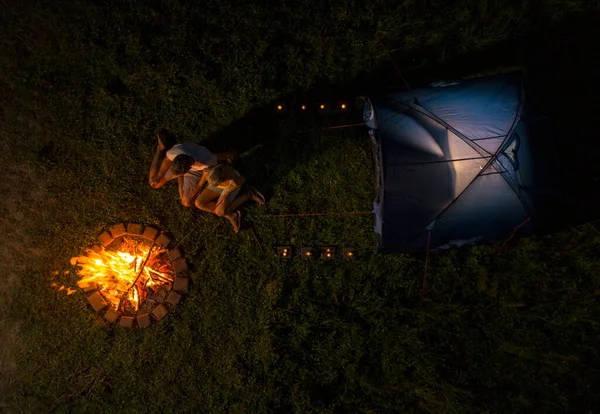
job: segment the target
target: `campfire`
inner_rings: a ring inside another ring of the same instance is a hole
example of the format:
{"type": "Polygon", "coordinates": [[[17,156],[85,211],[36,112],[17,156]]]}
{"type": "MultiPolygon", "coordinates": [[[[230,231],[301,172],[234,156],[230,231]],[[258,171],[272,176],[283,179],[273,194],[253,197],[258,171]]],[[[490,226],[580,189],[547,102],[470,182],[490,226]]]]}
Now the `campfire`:
{"type": "Polygon", "coordinates": [[[106,309],[105,318],[110,322],[116,322],[119,317],[121,326],[132,327],[135,318],[139,327],[145,327],[151,324],[150,314],[158,320],[167,315],[169,304],[176,305],[182,297],[177,291],[187,290],[187,280],[177,275],[188,269],[179,249],[166,249],[172,240],[163,234],[158,237],[158,230],[149,226],[143,231],[141,225],[129,224],[126,232],[124,224],[118,224],[98,237],[103,247],[96,245],[85,254],[72,259],[72,264],[77,264],[80,280],[76,283],[84,292],[97,291],[87,298],[96,311],[106,309]]]}
{"type": "Polygon", "coordinates": [[[171,289],[174,277],[174,271],[164,249],[158,249],[145,242],[123,237],[124,241],[118,251],[101,250],[100,252],[90,251],[87,256],[81,256],[77,258],[81,279],[78,283],[78,287],[85,288],[96,285],[103,296],[109,302],[110,307],[124,314],[134,314],[145,307],[164,301],[166,297],[165,293],[171,289]]]}

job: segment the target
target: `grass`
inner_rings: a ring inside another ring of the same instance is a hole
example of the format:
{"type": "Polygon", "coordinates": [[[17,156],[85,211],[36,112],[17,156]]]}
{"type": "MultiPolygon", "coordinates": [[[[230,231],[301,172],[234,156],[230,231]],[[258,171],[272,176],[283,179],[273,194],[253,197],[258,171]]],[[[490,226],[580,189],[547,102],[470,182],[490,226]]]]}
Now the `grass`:
{"type": "MultiPolygon", "coordinates": [[[[443,2],[340,2],[239,8],[225,2],[207,2],[196,8],[174,0],[147,4],[106,3],[3,4],[1,86],[2,113],[0,162],[6,167],[2,188],[2,260],[6,267],[1,290],[0,411],[127,412],[156,411],[247,412],[584,412],[598,407],[599,351],[600,238],[594,221],[547,235],[431,255],[426,299],[420,306],[424,255],[378,256],[370,215],[288,218],[268,217],[269,213],[369,211],[374,191],[368,140],[362,129],[321,131],[319,126],[356,121],[354,116],[272,116],[269,105],[274,100],[331,100],[370,88],[402,86],[388,61],[387,49],[411,82],[515,64],[511,55],[485,55],[506,43],[528,45],[517,50],[539,90],[551,87],[554,98],[588,90],[595,70],[584,65],[588,50],[563,39],[561,25],[584,24],[592,6],[573,0],[518,4],[443,2]],[[129,332],[107,326],[90,311],[82,292],[68,297],[50,284],[74,285],[77,279],[68,259],[92,244],[96,235],[110,224],[130,221],[161,225],[180,240],[198,226],[182,244],[192,268],[192,288],[176,311],[152,329],[129,332]],[[270,195],[267,211],[251,205],[244,211],[253,230],[234,235],[226,221],[180,206],[173,184],[156,192],[145,183],[158,127],[172,128],[182,139],[251,152],[237,164],[249,181],[270,195]],[[276,245],[355,246],[360,253],[357,261],[278,261],[273,254],[276,245]],[[553,32],[563,43],[539,38],[553,32]],[[554,73],[539,70],[550,60],[554,73]]],[[[583,134],[585,123],[571,122],[583,108],[545,107],[557,120],[558,147],[583,134]]]]}

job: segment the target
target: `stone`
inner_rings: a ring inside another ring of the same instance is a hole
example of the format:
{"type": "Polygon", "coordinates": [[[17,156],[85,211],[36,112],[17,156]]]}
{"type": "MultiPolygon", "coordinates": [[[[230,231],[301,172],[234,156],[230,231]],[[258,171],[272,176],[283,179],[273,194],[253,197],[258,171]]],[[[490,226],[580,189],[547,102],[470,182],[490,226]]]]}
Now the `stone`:
{"type": "Polygon", "coordinates": [[[182,252],[181,252],[180,248],[174,248],[176,249],[169,250],[168,255],[171,260],[175,260],[183,256],[182,252]]]}
{"type": "Polygon", "coordinates": [[[173,263],[174,269],[177,274],[180,274],[186,271],[188,268],[186,260],[182,258],[180,258],[172,262],[173,263]]]}
{"type": "Polygon", "coordinates": [[[142,234],[143,237],[152,241],[154,241],[158,235],[159,231],[156,227],[152,226],[146,226],[142,234]]]}
{"type": "Polygon", "coordinates": [[[105,300],[99,292],[95,292],[87,298],[88,302],[89,302],[96,312],[98,312],[103,309],[107,306],[107,302],[105,300]]]}
{"type": "Polygon", "coordinates": [[[113,225],[109,230],[113,238],[117,238],[122,236],[126,234],[125,225],[124,223],[118,223],[120,224],[113,225]]]}
{"type": "Polygon", "coordinates": [[[89,292],[94,290],[98,288],[97,284],[94,282],[90,282],[85,285],[81,287],[84,292],[89,292]]]}
{"type": "Polygon", "coordinates": [[[182,297],[183,296],[179,293],[175,291],[171,291],[168,296],[166,301],[171,304],[176,305],[181,301],[182,297]]]}
{"type": "Polygon", "coordinates": [[[133,328],[133,324],[135,319],[134,317],[126,316],[122,316],[120,320],[120,326],[126,328],[133,328]]]}
{"type": "Polygon", "coordinates": [[[168,310],[164,304],[160,304],[152,311],[152,315],[159,321],[163,318],[168,314],[168,310]]]}
{"type": "Polygon", "coordinates": [[[128,223],[127,226],[127,234],[132,235],[139,236],[137,235],[142,235],[144,229],[142,224],[134,223],[128,223]]]}
{"type": "Polygon", "coordinates": [[[96,244],[92,247],[92,250],[96,253],[101,253],[102,251],[102,247],[100,245],[96,244]]]}
{"type": "Polygon", "coordinates": [[[182,291],[184,292],[188,290],[189,284],[189,279],[187,278],[180,277],[176,276],[173,283],[173,290],[176,291],[182,291]]]}
{"type": "Polygon", "coordinates": [[[101,233],[97,238],[101,245],[104,247],[108,246],[109,244],[113,242],[114,238],[112,236],[110,232],[106,231],[102,233],[101,233]]]}
{"type": "Polygon", "coordinates": [[[172,241],[170,237],[163,233],[156,239],[156,244],[162,248],[167,248],[171,242],[172,241]]]}
{"type": "Polygon", "coordinates": [[[137,316],[137,326],[140,328],[146,328],[150,326],[152,322],[151,321],[150,315],[146,313],[147,314],[142,314],[137,316]]]}
{"type": "Polygon", "coordinates": [[[110,309],[105,313],[104,317],[107,321],[111,323],[115,323],[120,316],[121,314],[118,312],[112,309],[110,309]]]}

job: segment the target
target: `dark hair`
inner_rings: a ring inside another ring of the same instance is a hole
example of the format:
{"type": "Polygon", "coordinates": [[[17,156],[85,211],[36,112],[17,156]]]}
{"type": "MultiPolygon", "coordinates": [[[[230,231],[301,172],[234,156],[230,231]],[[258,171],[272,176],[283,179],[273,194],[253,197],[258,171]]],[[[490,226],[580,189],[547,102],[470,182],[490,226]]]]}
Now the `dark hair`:
{"type": "Polygon", "coordinates": [[[189,156],[184,154],[180,154],[175,157],[171,166],[171,170],[175,175],[179,175],[187,173],[191,168],[194,163],[194,159],[189,156]]]}
{"type": "Polygon", "coordinates": [[[167,151],[168,150],[174,146],[177,140],[175,134],[168,130],[169,129],[161,128],[157,133],[158,136],[162,142],[165,146],[167,151]]]}
{"type": "Polygon", "coordinates": [[[209,185],[216,187],[225,181],[237,178],[236,171],[230,166],[226,164],[218,164],[218,165],[211,167],[207,170],[208,175],[207,178],[209,185]]]}

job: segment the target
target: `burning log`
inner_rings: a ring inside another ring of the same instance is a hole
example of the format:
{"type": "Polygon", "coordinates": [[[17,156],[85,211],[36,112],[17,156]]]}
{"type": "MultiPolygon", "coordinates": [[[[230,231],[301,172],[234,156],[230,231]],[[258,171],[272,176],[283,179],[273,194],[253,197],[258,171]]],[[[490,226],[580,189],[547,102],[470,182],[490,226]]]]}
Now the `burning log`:
{"type": "Polygon", "coordinates": [[[170,284],[172,280],[172,277],[167,277],[173,274],[171,273],[167,274],[155,271],[153,269],[149,269],[150,277],[151,280],[158,284],[162,283],[163,284],[170,284]]]}
{"type": "MultiPolygon", "coordinates": [[[[98,293],[103,297],[108,308],[114,312],[120,312],[123,316],[134,317],[140,312],[151,313],[155,305],[164,302],[173,285],[175,272],[167,250],[155,248],[157,244],[146,236],[129,234],[121,236],[110,243],[107,236],[104,241],[105,246],[110,245],[110,250],[99,248],[90,249],[87,254],[74,258],[79,268],[78,273],[81,278],[78,283],[79,288],[90,291],[92,287],[97,288],[98,293]]],[[[103,305],[99,303],[95,307],[103,305]]]]}
{"type": "Polygon", "coordinates": [[[137,291],[140,304],[142,304],[145,302],[147,295],[147,290],[145,286],[145,284],[140,281],[139,280],[136,284],[135,288],[137,291]]]}
{"type": "MultiPolygon", "coordinates": [[[[120,308],[122,303],[126,296],[136,284],[142,274],[147,263],[150,257],[155,244],[155,242],[153,242],[140,269],[135,279],[132,284],[128,287],[125,293],[121,298],[119,304],[118,309],[120,308]]],[[[134,304],[139,306],[139,300],[133,300],[138,303],[134,304]]],[[[135,310],[137,311],[137,306],[135,310]]]]}

